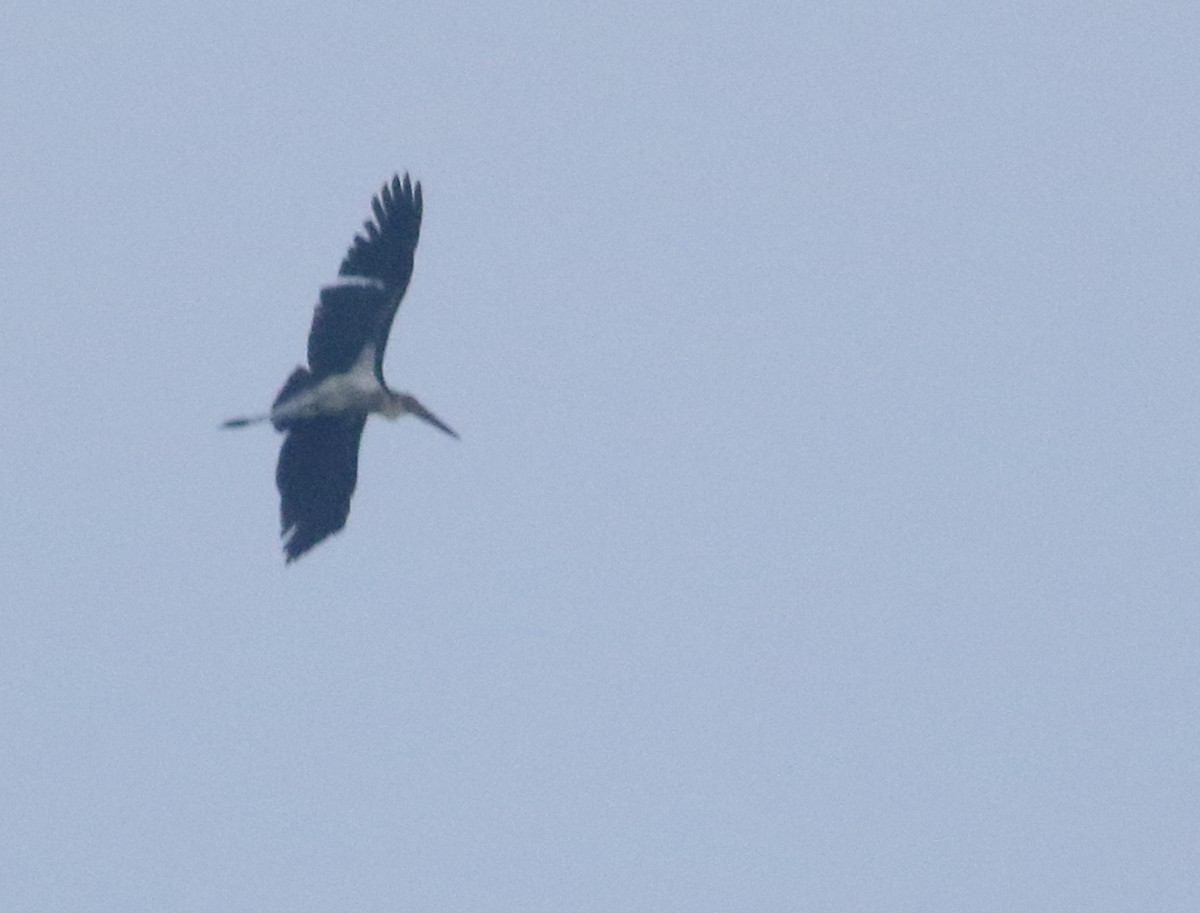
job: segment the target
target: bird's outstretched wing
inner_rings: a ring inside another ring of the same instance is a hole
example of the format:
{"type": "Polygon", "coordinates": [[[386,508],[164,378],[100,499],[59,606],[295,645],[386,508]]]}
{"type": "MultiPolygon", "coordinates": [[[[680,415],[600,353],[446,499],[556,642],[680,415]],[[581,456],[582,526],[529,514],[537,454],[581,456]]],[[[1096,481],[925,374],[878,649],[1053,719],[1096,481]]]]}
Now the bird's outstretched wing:
{"type": "Polygon", "coordinates": [[[396,175],[372,201],[374,219],[364,222],[365,235],[357,234],[339,269],[339,276],[355,276],[379,280],[398,298],[404,293],[412,272],[413,254],[418,242],[423,203],[420,183],[413,185],[407,173],[402,180],[396,175]]]}
{"type": "MultiPolygon", "coordinates": [[[[314,315],[307,348],[308,360],[313,379],[317,382],[331,375],[347,372],[357,361],[365,346],[376,346],[376,370],[378,374],[380,363],[377,340],[381,320],[389,326],[400,298],[392,305],[384,289],[363,285],[335,285],[323,288],[314,315]]],[[[386,344],[386,329],[381,338],[386,344]]]]}
{"type": "Polygon", "coordinates": [[[340,266],[338,283],[322,290],[320,301],[314,314],[308,349],[310,367],[317,378],[347,370],[368,342],[374,344],[375,372],[382,380],[382,361],[393,319],[411,278],[415,248],[418,244],[423,205],[420,182],[414,185],[406,173],[402,181],[397,175],[372,200],[373,219],[364,222],[364,232],[356,236],[340,266]]]}
{"type": "Polygon", "coordinates": [[[364,414],[313,418],[291,425],[282,446],[276,473],[277,487],[281,496],[281,533],[288,564],[325,538],[341,529],[348,518],[351,499],[356,486],[358,449],[366,418],[364,414]]]}

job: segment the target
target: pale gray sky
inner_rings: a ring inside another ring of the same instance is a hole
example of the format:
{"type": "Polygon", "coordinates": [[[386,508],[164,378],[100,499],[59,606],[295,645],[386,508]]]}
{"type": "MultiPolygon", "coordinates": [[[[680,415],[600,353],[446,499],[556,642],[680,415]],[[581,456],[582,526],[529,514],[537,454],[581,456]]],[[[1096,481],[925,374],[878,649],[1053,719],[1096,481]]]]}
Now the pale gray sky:
{"type": "Polygon", "coordinates": [[[1200,11],[1185,3],[874,3],[337,4],[11,3],[0,14],[0,265],[5,280],[0,530],[0,909],[7,911],[922,911],[1192,911],[1200,908],[1200,371],[1200,117],[1200,11]],[[277,543],[276,436],[264,428],[221,434],[219,420],[266,406],[302,354],[312,307],[386,177],[407,169],[425,185],[426,215],[414,278],[388,350],[387,373],[463,433],[459,444],[414,421],[368,426],[349,527],[286,570],[277,543]]]}

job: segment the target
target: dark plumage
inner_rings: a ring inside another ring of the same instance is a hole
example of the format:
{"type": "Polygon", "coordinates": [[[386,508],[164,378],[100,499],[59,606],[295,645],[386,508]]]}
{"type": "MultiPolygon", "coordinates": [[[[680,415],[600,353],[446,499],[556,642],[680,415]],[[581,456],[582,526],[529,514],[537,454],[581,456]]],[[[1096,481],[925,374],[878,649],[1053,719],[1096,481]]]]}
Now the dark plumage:
{"type": "Polygon", "coordinates": [[[281,496],[281,534],[284,538],[284,549],[289,563],[330,535],[343,527],[349,515],[351,498],[356,487],[358,450],[367,414],[343,416],[323,416],[296,423],[288,431],[282,446],[276,471],[276,484],[281,496]]]}

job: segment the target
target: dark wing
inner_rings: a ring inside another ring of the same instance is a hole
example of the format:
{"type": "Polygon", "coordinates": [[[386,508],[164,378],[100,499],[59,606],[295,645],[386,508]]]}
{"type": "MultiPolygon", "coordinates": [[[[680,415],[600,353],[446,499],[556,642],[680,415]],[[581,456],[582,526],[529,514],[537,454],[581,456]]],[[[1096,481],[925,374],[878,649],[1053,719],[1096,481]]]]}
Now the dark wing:
{"type": "Polygon", "coordinates": [[[399,176],[395,176],[372,201],[373,219],[364,222],[364,233],[356,236],[339,269],[339,277],[359,277],[377,282],[385,302],[374,315],[373,327],[376,343],[376,373],[382,378],[382,361],[393,318],[411,278],[415,250],[418,242],[423,206],[421,186],[419,182],[414,185],[406,173],[402,182],[399,176]]]}
{"type": "Polygon", "coordinates": [[[281,530],[288,564],[322,540],[343,527],[349,514],[351,498],[356,487],[358,451],[366,415],[321,416],[290,426],[281,450],[276,475],[277,486],[281,496],[281,530]]]}
{"type": "MultiPolygon", "coordinates": [[[[318,382],[328,376],[348,371],[357,360],[365,345],[376,342],[380,325],[385,322],[389,327],[399,301],[398,296],[393,304],[385,289],[367,285],[340,285],[323,288],[315,311],[308,341],[308,361],[314,379],[318,382]]],[[[376,373],[379,373],[380,358],[378,347],[376,353],[376,373]]],[[[386,343],[386,327],[382,337],[386,343]]]]}

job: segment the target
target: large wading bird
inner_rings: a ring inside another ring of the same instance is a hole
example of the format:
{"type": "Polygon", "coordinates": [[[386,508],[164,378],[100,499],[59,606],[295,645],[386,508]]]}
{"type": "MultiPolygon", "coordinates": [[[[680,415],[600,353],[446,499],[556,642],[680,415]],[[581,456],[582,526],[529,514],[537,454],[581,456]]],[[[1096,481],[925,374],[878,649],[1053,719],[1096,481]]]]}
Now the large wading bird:
{"type": "Polygon", "coordinates": [[[411,276],[422,216],[422,188],[406,177],[395,176],[372,201],[374,219],[364,222],[365,233],[356,236],[340,267],[337,282],[322,289],[312,322],[307,349],[308,367],[297,367],[286,381],[267,414],[231,419],[221,427],[236,428],[270,420],[275,429],[285,434],[277,466],[276,481],[281,498],[281,534],[288,564],[345,525],[357,479],[358,446],[368,415],[376,413],[393,420],[410,413],[457,439],[458,435],[411,395],[392,391],[383,379],[382,364],[390,328],[411,276]]]}

